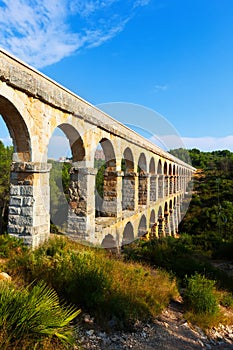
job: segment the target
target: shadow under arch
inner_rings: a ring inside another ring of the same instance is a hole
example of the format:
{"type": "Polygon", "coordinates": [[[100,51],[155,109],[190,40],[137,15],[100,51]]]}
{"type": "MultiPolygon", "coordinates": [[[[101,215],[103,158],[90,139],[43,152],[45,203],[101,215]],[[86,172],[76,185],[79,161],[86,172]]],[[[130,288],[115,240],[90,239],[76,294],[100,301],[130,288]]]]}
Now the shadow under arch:
{"type": "Polygon", "coordinates": [[[154,225],[156,221],[155,211],[153,208],[151,211],[149,224],[150,228],[154,225]]]}
{"type": "Polygon", "coordinates": [[[113,236],[111,234],[107,234],[102,241],[101,246],[103,248],[104,248],[112,250],[116,250],[117,248],[117,243],[113,236]]]}
{"type": "Polygon", "coordinates": [[[4,97],[0,95],[0,113],[8,129],[13,142],[14,152],[13,161],[18,162],[29,162],[32,160],[31,147],[31,141],[29,133],[28,128],[22,116],[17,109],[14,104],[4,97]]]}
{"type": "Polygon", "coordinates": [[[138,227],[138,237],[142,237],[143,235],[147,234],[147,223],[145,215],[143,214],[140,220],[138,227]]]}
{"type": "Polygon", "coordinates": [[[134,230],[133,226],[131,222],[128,222],[125,227],[123,232],[122,245],[122,246],[126,245],[130,243],[134,240],[134,230]]]}

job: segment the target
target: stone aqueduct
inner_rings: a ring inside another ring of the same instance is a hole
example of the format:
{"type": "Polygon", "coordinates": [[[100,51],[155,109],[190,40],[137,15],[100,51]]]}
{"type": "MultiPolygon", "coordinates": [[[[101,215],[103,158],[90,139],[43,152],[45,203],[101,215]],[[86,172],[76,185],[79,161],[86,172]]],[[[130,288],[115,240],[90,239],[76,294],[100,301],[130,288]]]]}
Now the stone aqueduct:
{"type": "Polygon", "coordinates": [[[48,238],[50,230],[50,194],[49,177],[51,165],[47,161],[48,144],[56,127],[60,128],[69,140],[73,159],[68,220],[68,234],[75,239],[89,241],[96,244],[121,246],[146,233],[159,236],[176,235],[181,217],[181,209],[189,182],[195,169],[161,149],[55,82],[4,51],[0,49],[0,112],[13,140],[14,152],[11,170],[11,181],[8,230],[9,234],[24,239],[25,243],[34,247],[48,238]],[[102,146],[107,165],[104,175],[104,185],[101,217],[95,217],[95,186],[96,170],[94,166],[94,156],[99,142],[102,146]],[[125,168],[122,172],[122,158],[125,162],[125,168]]]}

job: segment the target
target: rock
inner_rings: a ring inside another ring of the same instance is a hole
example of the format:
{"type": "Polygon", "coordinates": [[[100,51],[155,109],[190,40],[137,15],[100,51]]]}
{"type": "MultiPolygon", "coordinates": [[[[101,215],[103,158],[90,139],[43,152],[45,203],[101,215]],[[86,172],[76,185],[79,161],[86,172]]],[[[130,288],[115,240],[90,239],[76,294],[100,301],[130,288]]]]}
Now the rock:
{"type": "Polygon", "coordinates": [[[94,318],[92,317],[88,314],[84,314],[83,319],[85,323],[93,324],[94,322],[94,318]]]}
{"type": "Polygon", "coordinates": [[[95,331],[91,329],[91,330],[86,331],[86,334],[89,336],[93,336],[94,332],[95,331]]]}
{"type": "Polygon", "coordinates": [[[0,280],[5,281],[11,281],[12,280],[11,276],[10,276],[6,273],[4,272],[0,272],[0,280]]]}

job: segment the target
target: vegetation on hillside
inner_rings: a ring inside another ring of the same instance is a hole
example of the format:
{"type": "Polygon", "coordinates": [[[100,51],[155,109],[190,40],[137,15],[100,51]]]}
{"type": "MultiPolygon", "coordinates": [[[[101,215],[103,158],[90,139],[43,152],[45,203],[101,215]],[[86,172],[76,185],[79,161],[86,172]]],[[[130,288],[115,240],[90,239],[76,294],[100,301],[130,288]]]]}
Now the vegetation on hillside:
{"type": "MultiPolygon", "coordinates": [[[[201,250],[207,252],[214,257],[220,257],[228,259],[232,259],[233,243],[233,153],[227,150],[208,152],[202,152],[197,149],[193,149],[188,152],[192,161],[192,165],[198,169],[194,177],[194,184],[192,200],[185,216],[179,227],[179,232],[188,234],[192,236],[193,244],[200,247],[201,250]]],[[[174,155],[182,157],[184,150],[175,150],[174,155]]]]}

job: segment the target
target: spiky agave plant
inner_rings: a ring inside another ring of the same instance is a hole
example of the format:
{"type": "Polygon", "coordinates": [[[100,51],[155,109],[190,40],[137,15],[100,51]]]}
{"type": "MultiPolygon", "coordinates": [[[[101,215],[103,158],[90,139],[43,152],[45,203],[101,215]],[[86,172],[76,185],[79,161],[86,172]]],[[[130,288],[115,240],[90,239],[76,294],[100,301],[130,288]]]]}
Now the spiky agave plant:
{"type": "Polygon", "coordinates": [[[3,346],[5,344],[12,344],[26,341],[30,341],[34,347],[35,345],[40,343],[46,338],[50,338],[55,337],[65,344],[72,344],[74,341],[73,333],[70,322],[76,318],[81,311],[73,307],[60,302],[57,293],[43,282],[39,282],[37,285],[17,288],[12,283],[6,283],[0,282],[0,329],[2,329],[4,333],[4,337],[0,337],[3,346]]]}

